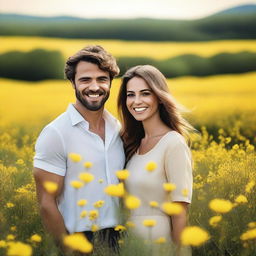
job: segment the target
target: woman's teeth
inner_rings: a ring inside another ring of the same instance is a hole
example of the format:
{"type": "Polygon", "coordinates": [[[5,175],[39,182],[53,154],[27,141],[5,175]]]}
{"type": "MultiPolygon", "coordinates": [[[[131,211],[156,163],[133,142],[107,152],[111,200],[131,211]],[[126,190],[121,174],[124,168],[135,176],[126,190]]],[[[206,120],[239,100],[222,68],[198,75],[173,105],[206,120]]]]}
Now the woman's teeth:
{"type": "Polygon", "coordinates": [[[135,112],[141,112],[147,109],[145,108],[147,107],[142,107],[140,108],[134,108],[135,112]]]}

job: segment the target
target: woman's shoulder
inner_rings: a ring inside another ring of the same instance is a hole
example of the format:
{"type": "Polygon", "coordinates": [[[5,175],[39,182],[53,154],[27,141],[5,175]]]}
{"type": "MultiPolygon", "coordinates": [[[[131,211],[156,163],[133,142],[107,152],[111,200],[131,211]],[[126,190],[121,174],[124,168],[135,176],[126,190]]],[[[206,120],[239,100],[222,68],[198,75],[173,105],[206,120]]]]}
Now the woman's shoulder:
{"type": "Polygon", "coordinates": [[[183,135],[182,135],[176,131],[172,130],[173,131],[168,132],[165,137],[164,140],[165,147],[166,145],[168,149],[172,149],[180,146],[183,147],[187,147],[187,143],[183,135]]]}

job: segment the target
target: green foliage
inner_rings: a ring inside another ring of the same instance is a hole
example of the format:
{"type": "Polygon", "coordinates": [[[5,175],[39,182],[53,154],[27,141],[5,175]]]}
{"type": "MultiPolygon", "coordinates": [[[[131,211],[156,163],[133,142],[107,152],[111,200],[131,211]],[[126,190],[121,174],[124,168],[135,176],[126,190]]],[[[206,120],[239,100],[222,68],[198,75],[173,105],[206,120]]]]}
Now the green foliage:
{"type": "Polygon", "coordinates": [[[94,20],[64,17],[50,18],[46,18],[0,14],[0,35],[11,35],[34,36],[72,38],[101,39],[110,39],[156,41],[201,41],[227,39],[251,39],[256,38],[255,26],[256,20],[256,15],[253,13],[233,14],[227,14],[215,15],[205,18],[197,20],[182,20],[132,19],[126,20],[122,19],[116,20],[106,19],[98,19],[94,20]]]}
{"type": "Polygon", "coordinates": [[[15,51],[4,53],[0,56],[0,76],[15,79],[33,81],[48,79],[59,79],[63,78],[63,73],[64,59],[59,51],[49,51],[41,49],[37,49],[29,52],[23,52],[15,51]]]}
{"type": "Polygon", "coordinates": [[[129,68],[133,66],[138,65],[150,64],[155,66],[168,78],[183,76],[206,76],[218,74],[231,73],[240,73],[252,71],[256,70],[256,53],[248,52],[242,52],[238,53],[221,53],[216,55],[209,58],[206,58],[195,55],[189,54],[178,56],[170,59],[162,60],[155,60],[150,58],[132,57],[124,57],[118,58],[118,63],[122,74],[129,68]]]}

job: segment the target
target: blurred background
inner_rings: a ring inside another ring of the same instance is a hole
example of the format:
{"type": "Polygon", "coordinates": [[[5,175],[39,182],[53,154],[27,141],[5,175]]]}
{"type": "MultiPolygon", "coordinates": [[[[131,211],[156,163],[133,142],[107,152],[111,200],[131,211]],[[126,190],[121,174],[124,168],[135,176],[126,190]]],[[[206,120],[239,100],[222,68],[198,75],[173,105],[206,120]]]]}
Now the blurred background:
{"type": "MultiPolygon", "coordinates": [[[[213,1],[209,0],[181,1],[142,1],[131,0],[124,2],[115,0],[103,1],[86,1],[82,0],[70,1],[48,1],[44,0],[6,1],[1,0],[0,17],[0,92],[0,124],[18,123],[42,126],[66,109],[68,102],[74,101],[71,87],[65,84],[63,70],[65,60],[83,47],[89,44],[100,44],[115,56],[121,69],[121,76],[128,67],[140,64],[151,64],[159,68],[168,79],[171,91],[181,103],[192,111],[186,117],[200,130],[203,125],[215,136],[219,128],[225,128],[229,134],[235,126],[254,143],[256,97],[256,42],[256,1],[239,0],[213,1]]],[[[116,116],[115,101],[120,81],[116,80],[111,99],[106,107],[116,116]]]]}

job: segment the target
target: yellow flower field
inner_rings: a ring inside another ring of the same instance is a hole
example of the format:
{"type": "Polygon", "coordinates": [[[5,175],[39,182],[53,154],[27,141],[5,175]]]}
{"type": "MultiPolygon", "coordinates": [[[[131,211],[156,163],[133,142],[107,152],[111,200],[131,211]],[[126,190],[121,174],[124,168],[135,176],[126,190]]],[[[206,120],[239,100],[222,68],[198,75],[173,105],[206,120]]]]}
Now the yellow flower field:
{"type": "Polygon", "coordinates": [[[247,51],[256,52],[256,40],[230,40],[206,42],[149,42],[135,41],[105,40],[93,40],[71,39],[52,38],[30,37],[22,37],[14,36],[16,37],[0,36],[1,45],[0,46],[0,53],[14,50],[25,51],[29,51],[36,48],[41,48],[51,50],[58,50],[62,52],[65,58],[70,56],[85,46],[91,44],[100,44],[116,57],[127,56],[147,57],[157,59],[164,59],[184,54],[194,54],[206,57],[208,57],[222,52],[235,53],[242,51],[247,51]]]}

